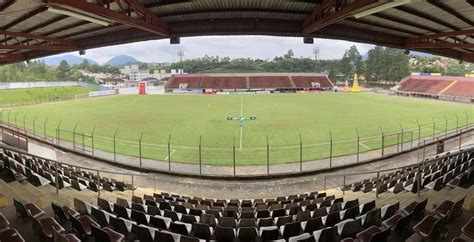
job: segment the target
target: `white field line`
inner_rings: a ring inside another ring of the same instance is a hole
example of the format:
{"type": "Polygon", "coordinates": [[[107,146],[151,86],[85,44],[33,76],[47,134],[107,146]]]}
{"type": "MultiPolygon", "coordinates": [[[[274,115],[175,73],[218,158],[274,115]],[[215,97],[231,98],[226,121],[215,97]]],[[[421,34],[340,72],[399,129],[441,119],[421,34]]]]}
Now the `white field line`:
{"type": "Polygon", "coordinates": [[[168,160],[170,157],[171,156],[175,153],[176,150],[175,149],[171,149],[170,155],[165,157],[164,160],[168,160]]]}
{"type": "Polygon", "coordinates": [[[367,149],[370,150],[372,149],[368,146],[363,143],[365,142],[360,142],[358,143],[367,149]]]}

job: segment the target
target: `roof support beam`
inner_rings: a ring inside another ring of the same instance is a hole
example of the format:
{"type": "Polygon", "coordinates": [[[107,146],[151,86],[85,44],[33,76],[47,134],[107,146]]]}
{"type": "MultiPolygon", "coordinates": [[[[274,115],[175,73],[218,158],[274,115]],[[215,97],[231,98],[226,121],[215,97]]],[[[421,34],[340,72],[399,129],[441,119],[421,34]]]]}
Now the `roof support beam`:
{"type": "Polygon", "coordinates": [[[320,29],[328,26],[351,16],[357,13],[364,11],[368,9],[373,8],[386,3],[386,1],[374,0],[365,0],[349,1],[345,1],[341,4],[342,1],[332,0],[324,0],[319,6],[314,9],[312,13],[308,16],[304,22],[303,27],[303,34],[308,35],[320,29]]]}
{"type": "Polygon", "coordinates": [[[23,55],[19,54],[8,54],[0,53],[0,63],[5,62],[15,62],[24,61],[25,59],[23,55]]]}
{"type": "Polygon", "coordinates": [[[459,28],[443,20],[433,16],[425,13],[406,6],[397,6],[396,9],[403,12],[422,18],[430,21],[435,23],[446,27],[450,29],[457,30],[459,30],[459,28]]]}
{"type": "Polygon", "coordinates": [[[468,30],[463,30],[447,32],[439,33],[428,35],[411,38],[407,40],[404,46],[406,48],[466,48],[474,48],[474,43],[471,43],[464,40],[467,38],[471,38],[471,36],[474,36],[474,29],[470,29],[468,30]],[[454,41],[449,42],[448,39],[452,39],[454,41]]]}
{"type": "Polygon", "coordinates": [[[114,11],[103,6],[98,5],[81,0],[48,0],[49,4],[72,11],[89,14],[92,16],[99,16],[106,19],[149,32],[162,36],[168,36],[169,30],[167,23],[162,20],[135,0],[118,0],[118,1],[127,3],[130,9],[134,11],[141,19],[129,16],[125,13],[114,11]]]}
{"type": "Polygon", "coordinates": [[[0,30],[0,35],[5,36],[5,40],[8,36],[12,39],[24,39],[23,44],[13,44],[15,45],[1,44],[0,49],[14,50],[27,49],[34,50],[38,49],[53,50],[72,50],[76,49],[76,44],[72,41],[55,38],[39,35],[27,33],[21,33],[3,30],[0,30]]]}
{"type": "Polygon", "coordinates": [[[460,59],[464,61],[474,62],[474,54],[461,54],[461,58],[460,59]]]}

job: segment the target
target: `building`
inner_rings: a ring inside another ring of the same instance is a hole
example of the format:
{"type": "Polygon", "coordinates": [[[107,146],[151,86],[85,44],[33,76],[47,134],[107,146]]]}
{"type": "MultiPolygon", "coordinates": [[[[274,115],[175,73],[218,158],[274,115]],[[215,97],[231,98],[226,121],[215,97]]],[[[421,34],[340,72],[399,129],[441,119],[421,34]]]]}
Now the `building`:
{"type": "Polygon", "coordinates": [[[138,82],[148,78],[155,78],[160,80],[167,77],[170,77],[171,75],[170,73],[166,73],[166,71],[164,70],[154,71],[156,72],[152,73],[151,74],[149,70],[142,70],[140,69],[138,64],[134,64],[132,65],[124,66],[124,68],[120,69],[121,74],[125,76],[128,76],[128,80],[134,82],[138,82]]]}

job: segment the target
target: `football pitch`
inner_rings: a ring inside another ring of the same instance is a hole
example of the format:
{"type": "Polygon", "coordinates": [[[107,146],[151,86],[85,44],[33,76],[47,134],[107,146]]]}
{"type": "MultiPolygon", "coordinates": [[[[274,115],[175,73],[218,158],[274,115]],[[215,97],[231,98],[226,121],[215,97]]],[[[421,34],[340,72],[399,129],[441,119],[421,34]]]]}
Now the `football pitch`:
{"type": "Polygon", "coordinates": [[[331,155],[336,156],[356,153],[358,148],[361,152],[382,148],[381,131],[385,134],[384,146],[395,144],[400,136],[390,134],[399,133],[403,128],[405,141],[418,139],[418,122],[421,127],[421,137],[437,134],[471,123],[474,118],[474,105],[452,103],[432,100],[399,97],[365,93],[321,93],[317,94],[269,94],[247,95],[152,95],[146,96],[126,95],[42,104],[6,109],[1,113],[4,122],[14,123],[18,126],[42,135],[44,133],[54,139],[59,135],[60,139],[75,142],[77,146],[89,147],[93,144],[90,135],[94,130],[94,149],[111,152],[115,149],[118,154],[143,157],[158,160],[170,160],[174,162],[199,163],[199,159],[204,164],[232,165],[234,153],[237,165],[247,165],[266,164],[268,155],[270,164],[284,163],[322,159],[331,155]],[[257,120],[244,120],[242,130],[238,121],[226,119],[230,117],[241,117],[255,117],[257,120]],[[360,141],[357,145],[357,133],[360,137],[360,141]],[[332,151],[330,147],[332,139],[332,151]]]}

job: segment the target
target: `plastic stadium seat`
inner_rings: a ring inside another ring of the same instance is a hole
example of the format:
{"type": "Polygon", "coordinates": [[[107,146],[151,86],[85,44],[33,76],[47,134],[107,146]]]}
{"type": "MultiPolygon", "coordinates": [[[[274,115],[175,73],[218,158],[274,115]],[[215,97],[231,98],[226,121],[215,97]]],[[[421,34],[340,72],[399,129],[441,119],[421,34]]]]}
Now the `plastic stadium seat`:
{"type": "Polygon", "coordinates": [[[9,222],[4,216],[1,212],[0,215],[0,231],[8,227],[9,226],[9,222]]]}
{"type": "Polygon", "coordinates": [[[313,235],[315,239],[315,241],[320,242],[318,241],[325,242],[335,242],[339,241],[339,235],[338,237],[337,227],[333,226],[335,227],[328,227],[321,230],[315,231],[314,230],[313,235]]]}
{"type": "Polygon", "coordinates": [[[233,241],[236,236],[236,231],[234,228],[230,227],[222,227],[218,225],[215,230],[215,236],[217,241],[233,241]]]}
{"type": "Polygon", "coordinates": [[[49,240],[51,240],[53,236],[53,231],[56,231],[60,233],[64,232],[65,230],[55,219],[50,217],[46,217],[41,219],[33,218],[33,229],[34,233],[40,236],[40,238],[45,238],[49,240]]]}
{"type": "Polygon", "coordinates": [[[13,229],[8,229],[1,232],[0,233],[0,241],[15,242],[25,242],[25,241],[21,235],[19,234],[17,230],[13,229]]]}
{"type": "Polygon", "coordinates": [[[365,229],[375,225],[375,226],[379,226],[381,223],[381,210],[382,209],[378,208],[377,209],[370,211],[366,214],[361,216],[360,217],[362,223],[362,227],[365,229]]]}
{"type": "Polygon", "coordinates": [[[448,220],[451,221],[462,213],[462,206],[465,200],[466,196],[466,194],[463,198],[455,202],[454,202],[447,200],[444,201],[433,210],[433,212],[436,216],[441,217],[447,217],[448,220]]]}
{"type": "Polygon", "coordinates": [[[102,228],[102,229],[93,225],[91,228],[92,230],[92,235],[95,239],[95,241],[106,242],[120,242],[124,240],[125,236],[107,227],[102,228]]]}
{"type": "Polygon", "coordinates": [[[474,240],[474,217],[470,217],[472,218],[462,227],[462,231],[464,235],[473,240],[474,240]]]}
{"type": "Polygon", "coordinates": [[[71,217],[72,226],[73,228],[81,238],[83,238],[91,235],[91,226],[101,227],[100,226],[99,224],[98,224],[88,216],[86,215],[82,216],[77,218],[71,217]]]}
{"type": "Polygon", "coordinates": [[[399,209],[399,202],[396,202],[398,203],[390,204],[386,205],[381,208],[381,215],[382,221],[385,220],[386,220],[396,214],[399,209]]]}
{"type": "Polygon", "coordinates": [[[336,224],[336,225],[338,232],[340,238],[354,237],[356,234],[362,230],[361,222],[360,219],[355,220],[353,219],[348,219],[336,224]]]}
{"type": "Polygon", "coordinates": [[[280,232],[282,236],[286,239],[296,236],[300,233],[301,229],[301,225],[300,222],[290,222],[285,224],[280,227],[280,232]]]}
{"type": "Polygon", "coordinates": [[[80,242],[82,241],[73,234],[62,234],[55,230],[53,230],[53,241],[56,242],[80,242]]]}
{"type": "Polygon", "coordinates": [[[260,227],[259,230],[259,237],[266,241],[267,240],[276,240],[279,236],[279,230],[277,226],[268,226],[264,227],[260,227]]]}
{"type": "Polygon", "coordinates": [[[441,226],[443,225],[444,221],[447,218],[438,219],[433,216],[429,215],[423,218],[420,222],[413,227],[415,234],[411,236],[418,236],[424,241],[431,239],[430,240],[434,241],[438,238],[440,237],[442,230],[441,226]]]}
{"type": "Polygon", "coordinates": [[[159,231],[158,229],[144,225],[139,225],[133,224],[132,227],[132,233],[134,236],[135,240],[138,240],[144,242],[150,242],[154,241],[154,238],[157,231],[159,231]]]}
{"type": "Polygon", "coordinates": [[[387,241],[388,237],[390,234],[390,229],[388,228],[381,229],[376,226],[372,226],[357,234],[357,236],[358,242],[372,242],[387,241]]]}
{"type": "Polygon", "coordinates": [[[413,216],[413,213],[409,213],[411,214],[405,215],[396,214],[381,223],[387,228],[391,228],[392,231],[396,231],[398,233],[402,235],[405,235],[408,230],[409,224],[413,216]]]}
{"type": "Polygon", "coordinates": [[[26,219],[30,218],[30,217],[35,219],[39,218],[45,214],[45,212],[33,203],[28,203],[24,204],[20,202],[15,199],[13,199],[14,201],[14,205],[16,209],[17,216],[26,219]]]}
{"type": "Polygon", "coordinates": [[[237,230],[238,238],[242,241],[250,241],[248,242],[256,241],[256,240],[258,236],[258,232],[256,228],[254,227],[242,227],[237,230]]]}
{"type": "Polygon", "coordinates": [[[305,241],[311,238],[312,237],[314,237],[310,234],[308,233],[305,233],[295,236],[289,238],[288,241],[288,242],[292,242],[305,241]]]}

